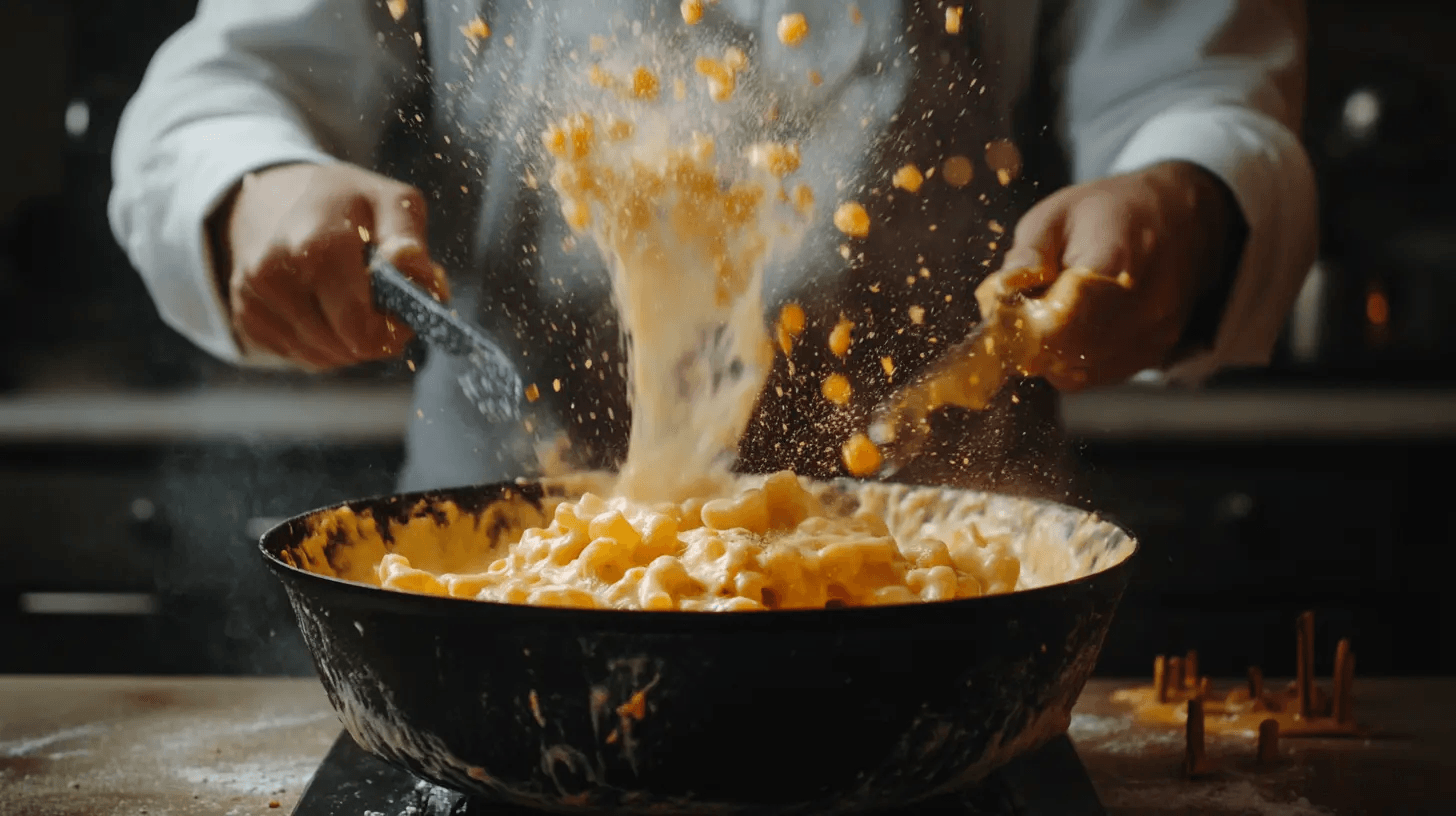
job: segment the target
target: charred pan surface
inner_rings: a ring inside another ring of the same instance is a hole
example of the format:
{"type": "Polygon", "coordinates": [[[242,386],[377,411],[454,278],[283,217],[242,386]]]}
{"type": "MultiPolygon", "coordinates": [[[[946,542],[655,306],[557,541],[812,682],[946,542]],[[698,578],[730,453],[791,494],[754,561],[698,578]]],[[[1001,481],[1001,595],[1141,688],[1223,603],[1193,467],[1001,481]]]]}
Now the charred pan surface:
{"type": "MultiPolygon", "coordinates": [[[[848,813],[911,802],[968,785],[1064,731],[1128,579],[1135,547],[1125,534],[1081,539],[1071,557],[1087,573],[1076,579],[1002,595],[888,607],[729,613],[643,612],[526,607],[400,593],[322,577],[291,565],[286,554],[310,528],[296,519],[267,534],[262,549],[285,584],[329,698],[353,737],[367,750],[428,780],[487,800],[561,812],[756,814],[848,813]]],[[[479,514],[518,497],[538,505],[556,487],[508,484],[427,494],[479,514]]],[[[420,495],[351,503],[355,510],[397,520],[414,514],[420,495]]],[[[1038,502],[1030,519],[1053,530],[1077,530],[1087,514],[1038,502]]],[[[986,494],[989,513],[1026,500],[986,494]]]]}

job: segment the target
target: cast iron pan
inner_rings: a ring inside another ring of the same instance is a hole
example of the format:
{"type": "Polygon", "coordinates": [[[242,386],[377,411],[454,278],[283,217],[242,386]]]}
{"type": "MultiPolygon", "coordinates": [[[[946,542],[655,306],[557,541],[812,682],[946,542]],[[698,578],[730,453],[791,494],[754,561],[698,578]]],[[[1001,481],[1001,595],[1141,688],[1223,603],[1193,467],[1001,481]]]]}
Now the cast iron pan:
{"type": "MultiPolygon", "coordinates": [[[[489,800],[560,812],[767,814],[845,813],[906,804],[972,784],[1002,763],[1064,732],[1129,577],[1135,544],[1115,527],[1092,574],[1067,582],[998,596],[891,607],[723,613],[563,609],[509,605],[395,592],[309,572],[291,565],[311,525],[327,508],[288,520],[262,536],[261,551],[284,584],[330,700],[353,737],[368,751],[437,784],[489,800]]],[[[448,500],[473,513],[503,501],[540,502],[544,488],[535,484],[497,484],[347,502],[356,511],[399,520],[448,500]]],[[[1059,505],[1032,501],[1046,513],[1073,518],[1084,514],[1059,505]]],[[[329,558],[343,557],[347,545],[331,547],[329,558]]]]}

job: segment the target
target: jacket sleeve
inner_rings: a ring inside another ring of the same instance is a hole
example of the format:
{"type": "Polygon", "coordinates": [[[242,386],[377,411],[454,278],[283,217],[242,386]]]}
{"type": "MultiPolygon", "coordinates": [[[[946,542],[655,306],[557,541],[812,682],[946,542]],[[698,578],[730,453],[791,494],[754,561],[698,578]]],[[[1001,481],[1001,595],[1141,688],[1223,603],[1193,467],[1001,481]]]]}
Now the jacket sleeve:
{"type": "Polygon", "coordinates": [[[212,270],[205,220],[247,172],[282,163],[350,161],[367,165],[395,100],[418,75],[411,17],[394,21],[380,0],[202,0],[195,16],[159,49],[122,117],[112,155],[114,183],[109,202],[109,218],[115,236],[143,278],[163,320],[211,354],[228,361],[247,365],[278,366],[285,364],[265,353],[243,353],[235,339],[212,270]]]}
{"type": "Polygon", "coordinates": [[[1081,181],[1137,170],[1165,161],[1184,160],[1205,168],[1228,185],[1249,229],[1243,251],[1211,349],[1178,362],[1166,375],[1175,380],[1198,383],[1223,366],[1267,365],[1282,325],[1317,252],[1317,203],[1313,171],[1298,136],[1302,115],[1305,75],[1304,5],[1298,0],[1073,0],[1068,15],[1070,37],[1060,123],[1070,156],[1074,180],[1081,181]]]}

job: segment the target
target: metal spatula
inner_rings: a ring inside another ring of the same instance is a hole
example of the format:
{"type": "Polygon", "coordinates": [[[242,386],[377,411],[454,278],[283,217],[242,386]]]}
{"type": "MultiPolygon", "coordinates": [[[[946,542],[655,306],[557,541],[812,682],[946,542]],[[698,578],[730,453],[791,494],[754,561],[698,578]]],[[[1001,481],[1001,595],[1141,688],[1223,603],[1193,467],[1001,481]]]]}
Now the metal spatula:
{"type": "Polygon", "coordinates": [[[521,401],[524,396],[521,379],[505,352],[474,324],[460,317],[454,309],[437,301],[428,291],[411,280],[377,250],[370,253],[369,272],[374,303],[377,308],[398,317],[435,351],[461,358],[467,363],[466,372],[458,377],[462,390],[482,414],[493,421],[513,421],[522,418],[521,401]]]}

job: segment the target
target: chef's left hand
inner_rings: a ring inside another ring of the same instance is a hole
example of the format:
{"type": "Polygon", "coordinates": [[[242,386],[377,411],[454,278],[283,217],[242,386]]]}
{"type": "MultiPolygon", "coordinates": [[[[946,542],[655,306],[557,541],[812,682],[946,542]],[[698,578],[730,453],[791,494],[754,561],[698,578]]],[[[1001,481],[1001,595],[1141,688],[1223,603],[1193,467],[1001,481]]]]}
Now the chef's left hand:
{"type": "Polygon", "coordinates": [[[1163,367],[1180,337],[1197,295],[1225,266],[1230,219],[1236,217],[1221,181],[1200,167],[1186,162],[1168,162],[1140,171],[1067,187],[1039,202],[1019,222],[1001,270],[985,279],[975,292],[984,315],[1012,293],[1032,293],[1021,305],[1041,349],[1024,363],[1027,373],[1044,378],[1063,391],[1121,382],[1143,369],[1163,367]]]}

